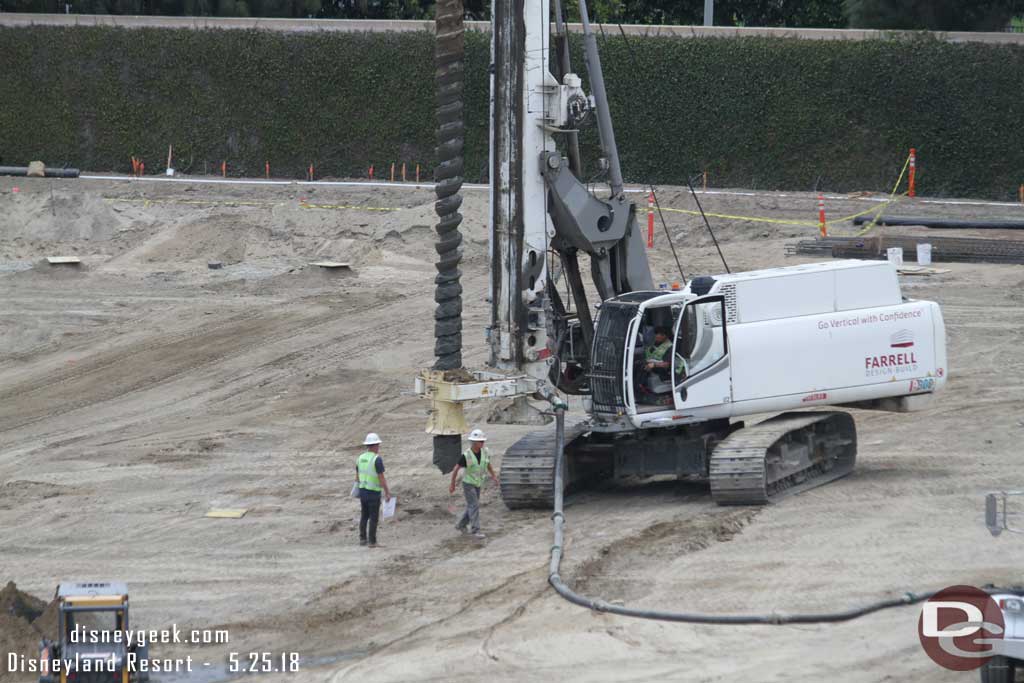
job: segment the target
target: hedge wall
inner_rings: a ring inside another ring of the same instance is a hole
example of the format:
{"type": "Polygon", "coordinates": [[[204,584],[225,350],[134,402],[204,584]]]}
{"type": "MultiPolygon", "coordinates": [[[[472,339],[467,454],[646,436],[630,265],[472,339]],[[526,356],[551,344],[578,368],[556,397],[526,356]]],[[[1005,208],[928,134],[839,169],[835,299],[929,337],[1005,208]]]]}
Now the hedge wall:
{"type": "MultiPolygon", "coordinates": [[[[951,44],[934,39],[834,41],[763,38],[633,38],[628,46],[611,34],[603,39],[603,57],[625,174],[632,181],[681,184],[687,176],[706,169],[713,185],[769,189],[888,190],[911,146],[918,148],[921,193],[1011,199],[1024,178],[1024,150],[1018,129],[1024,119],[1024,45],[951,44]]],[[[191,173],[213,172],[227,158],[231,175],[259,176],[268,160],[275,176],[302,177],[312,161],[319,176],[364,176],[369,162],[381,170],[391,162],[421,163],[428,178],[433,146],[433,37],[426,33],[284,33],[263,31],[36,27],[0,29],[0,160],[15,165],[37,158],[96,171],[128,171],[130,155],[143,157],[150,172],[162,170],[168,144],[173,142],[178,168],[191,173]]],[[[468,33],[467,180],[478,181],[486,174],[489,35],[468,33]]],[[[591,130],[584,140],[593,149],[595,134],[591,130]]],[[[583,71],[577,39],[575,65],[583,71]]]]}

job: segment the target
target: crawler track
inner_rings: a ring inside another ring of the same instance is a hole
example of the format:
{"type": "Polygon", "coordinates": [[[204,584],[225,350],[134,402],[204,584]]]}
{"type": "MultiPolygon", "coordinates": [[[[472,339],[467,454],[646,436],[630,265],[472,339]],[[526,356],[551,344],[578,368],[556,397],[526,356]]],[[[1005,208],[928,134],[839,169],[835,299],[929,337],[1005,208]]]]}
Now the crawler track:
{"type": "MultiPolygon", "coordinates": [[[[556,435],[554,427],[545,430],[532,432],[513,444],[504,454],[499,476],[501,495],[507,507],[511,509],[532,508],[552,509],[554,498],[554,474],[556,435]]],[[[568,455],[572,442],[587,431],[585,422],[567,426],[565,430],[565,450],[568,455]]],[[[572,462],[567,458],[566,487],[574,483],[572,462]]]]}
{"type": "Polygon", "coordinates": [[[856,435],[854,421],[849,414],[842,412],[791,413],[782,414],[757,425],[739,430],[717,445],[710,461],[710,481],[713,500],[721,505],[756,505],[769,503],[795,493],[819,486],[848,474],[854,468],[856,452],[856,435]]]}

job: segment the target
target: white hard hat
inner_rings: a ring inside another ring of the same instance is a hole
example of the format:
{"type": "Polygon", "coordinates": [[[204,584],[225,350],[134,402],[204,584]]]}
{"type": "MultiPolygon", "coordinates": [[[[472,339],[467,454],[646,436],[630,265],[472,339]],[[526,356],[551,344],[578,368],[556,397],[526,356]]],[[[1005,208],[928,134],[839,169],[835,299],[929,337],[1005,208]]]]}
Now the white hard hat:
{"type": "Polygon", "coordinates": [[[483,442],[487,440],[487,438],[483,431],[479,429],[474,429],[468,437],[470,441],[476,441],[483,442]]]}
{"type": "Polygon", "coordinates": [[[368,433],[363,441],[363,445],[375,445],[383,443],[377,433],[368,433]]]}

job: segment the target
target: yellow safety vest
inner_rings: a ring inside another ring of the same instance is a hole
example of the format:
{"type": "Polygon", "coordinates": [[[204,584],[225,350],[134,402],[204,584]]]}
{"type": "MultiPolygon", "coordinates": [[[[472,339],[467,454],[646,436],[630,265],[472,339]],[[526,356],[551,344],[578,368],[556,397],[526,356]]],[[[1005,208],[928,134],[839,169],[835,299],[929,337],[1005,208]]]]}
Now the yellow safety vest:
{"type": "Polygon", "coordinates": [[[485,475],[486,475],[489,463],[489,453],[487,447],[482,447],[478,458],[471,448],[466,450],[464,454],[466,461],[466,471],[463,480],[464,483],[479,487],[483,485],[485,475]]]}
{"type": "MultiPolygon", "coordinates": [[[[645,349],[645,361],[650,362],[660,362],[666,360],[665,355],[672,347],[671,341],[667,340],[659,345],[651,345],[645,349]]],[[[675,354],[675,375],[681,375],[686,368],[685,361],[679,354],[675,354]]]]}
{"type": "Polygon", "coordinates": [[[357,462],[359,482],[359,488],[372,491],[382,491],[380,480],[375,468],[375,462],[378,456],[377,454],[370,451],[366,451],[360,455],[357,462]]]}
{"type": "Polygon", "coordinates": [[[671,349],[672,345],[671,341],[667,340],[659,345],[650,345],[645,351],[645,361],[655,361],[659,362],[664,360],[665,354],[671,349]]]}

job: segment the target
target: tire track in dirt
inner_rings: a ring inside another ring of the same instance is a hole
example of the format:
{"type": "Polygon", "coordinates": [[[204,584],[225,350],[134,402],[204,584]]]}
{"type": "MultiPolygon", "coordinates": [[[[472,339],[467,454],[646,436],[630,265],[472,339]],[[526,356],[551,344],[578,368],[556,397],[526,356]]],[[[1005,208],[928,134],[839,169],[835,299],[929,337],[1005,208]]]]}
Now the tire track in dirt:
{"type": "Polygon", "coordinates": [[[607,601],[633,601],[651,593],[655,589],[649,584],[639,585],[632,578],[632,568],[643,565],[664,565],[682,556],[701,551],[716,543],[728,542],[756,517],[762,508],[721,508],[687,516],[678,516],[648,525],[637,533],[615,540],[599,549],[596,555],[577,564],[576,568],[563,572],[563,578],[580,594],[598,596],[607,601]]]}
{"type": "MultiPolygon", "coordinates": [[[[239,359],[252,352],[295,339],[313,339],[323,329],[351,317],[353,312],[332,309],[326,313],[300,317],[289,313],[271,317],[260,313],[244,314],[218,324],[188,331],[167,339],[145,342],[110,352],[97,362],[71,373],[70,378],[60,370],[47,373],[41,386],[29,380],[0,393],[0,399],[35,395],[39,406],[24,419],[25,407],[21,401],[8,401],[0,405],[11,405],[15,424],[5,421],[0,407],[0,433],[8,432],[59,416],[123,399],[137,393],[155,391],[168,384],[221,362],[226,358],[239,359]],[[101,381],[107,372],[115,372],[132,380],[126,385],[112,387],[98,393],[90,380],[101,381]],[[168,353],[181,360],[159,373],[146,373],[146,366],[164,362],[168,353]],[[62,400],[69,394],[69,383],[80,385],[81,400],[62,400]],[[124,366],[126,356],[137,371],[126,372],[124,366]],[[206,353],[195,354],[192,347],[202,345],[206,353]],[[276,334],[261,334],[262,330],[282,329],[276,334]],[[30,385],[29,391],[20,391],[26,383],[30,385]],[[211,336],[216,346],[210,348],[211,336]]],[[[368,329],[353,325],[344,332],[298,350],[286,353],[284,357],[295,359],[305,356],[341,359],[351,356],[353,347],[366,340],[367,333],[388,334],[405,324],[404,318],[396,313],[384,322],[368,329]]],[[[265,377],[267,368],[282,365],[280,356],[254,366],[245,374],[232,376],[231,383],[265,377]]],[[[178,403],[209,393],[206,387],[174,398],[178,403]]],[[[34,440],[51,436],[53,432],[32,435],[34,440]]],[[[247,391],[243,385],[235,394],[247,391]]],[[[156,407],[147,406],[146,411],[152,412],[156,407]]],[[[288,374],[302,372],[295,369],[288,374]]]]}

